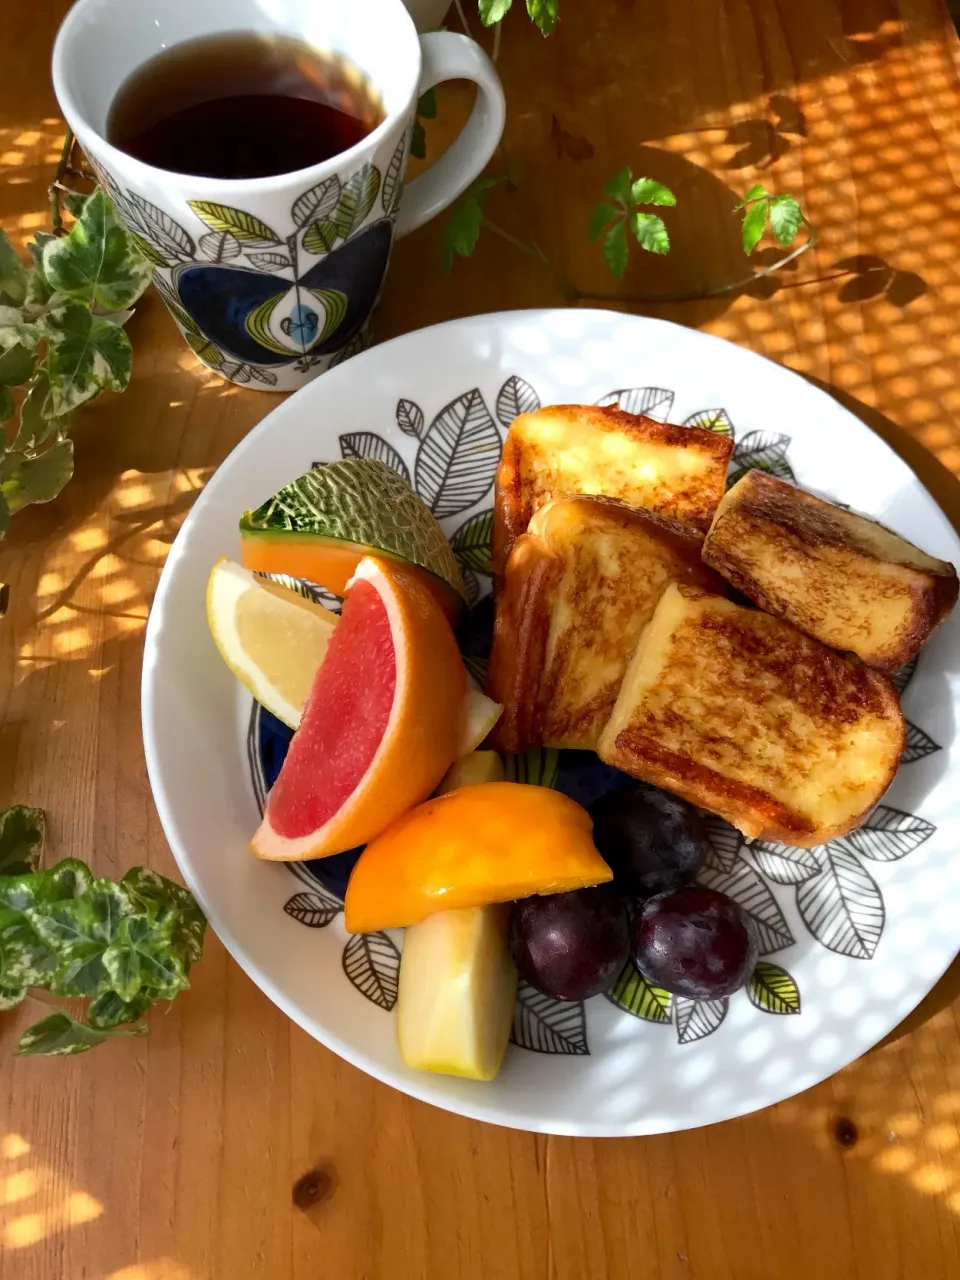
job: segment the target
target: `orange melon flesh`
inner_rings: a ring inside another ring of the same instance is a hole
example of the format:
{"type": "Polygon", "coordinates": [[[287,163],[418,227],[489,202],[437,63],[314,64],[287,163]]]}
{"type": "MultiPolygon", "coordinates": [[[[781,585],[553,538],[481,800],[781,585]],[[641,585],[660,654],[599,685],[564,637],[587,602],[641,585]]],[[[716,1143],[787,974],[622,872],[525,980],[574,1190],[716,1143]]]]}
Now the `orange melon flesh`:
{"type": "Polygon", "coordinates": [[[561,793],[545,787],[505,782],[466,786],[417,806],[365,847],[350,877],[345,900],[345,924],[349,933],[364,933],[416,924],[434,912],[504,902],[533,895],[560,892],[596,885],[612,879],[612,873],[592,842],[592,819],[583,807],[561,793]]]}
{"type": "Polygon", "coordinates": [[[449,621],[454,625],[462,613],[464,602],[444,580],[424,568],[374,548],[312,534],[241,530],[240,560],[243,567],[259,573],[285,574],[311,582],[338,596],[342,596],[360,561],[370,554],[402,566],[424,585],[440,605],[449,621]]]}

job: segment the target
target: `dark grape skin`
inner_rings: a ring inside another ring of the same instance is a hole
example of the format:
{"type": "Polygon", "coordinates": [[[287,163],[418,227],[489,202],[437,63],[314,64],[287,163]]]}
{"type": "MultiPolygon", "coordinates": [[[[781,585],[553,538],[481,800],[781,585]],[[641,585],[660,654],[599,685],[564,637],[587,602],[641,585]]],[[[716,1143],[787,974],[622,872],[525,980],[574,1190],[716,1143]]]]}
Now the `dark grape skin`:
{"type": "Polygon", "coordinates": [[[593,839],[601,855],[613,871],[615,881],[621,889],[643,898],[676,890],[695,879],[709,848],[702,822],[696,810],[681,799],[646,783],[639,784],[608,793],[589,807],[594,822],[593,839]]]}
{"type": "Polygon", "coordinates": [[[626,963],[629,952],[629,927],[621,896],[610,884],[602,886],[528,898],[512,904],[510,924],[511,951],[521,977],[542,994],[565,1000],[582,1000],[609,989],[626,963]]]}
{"type": "Polygon", "coordinates": [[[758,937],[754,925],[738,903],[723,893],[699,886],[691,886],[672,893],[655,896],[644,903],[634,922],[632,942],[635,963],[642,974],[656,985],[676,995],[698,1000],[716,1000],[730,995],[748,982],[755,966],[759,948],[758,937]]]}

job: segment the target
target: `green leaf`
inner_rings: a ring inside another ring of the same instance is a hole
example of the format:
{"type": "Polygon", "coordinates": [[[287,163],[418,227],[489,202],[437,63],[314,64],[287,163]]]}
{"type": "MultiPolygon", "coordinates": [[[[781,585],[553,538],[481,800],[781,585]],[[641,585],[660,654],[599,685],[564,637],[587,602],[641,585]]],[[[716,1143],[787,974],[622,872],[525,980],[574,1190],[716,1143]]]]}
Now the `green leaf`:
{"type": "Polygon", "coordinates": [[[171,995],[188,986],[187,970],[182,958],[171,945],[175,921],[170,915],[159,921],[153,920],[143,914],[124,918],[120,923],[118,942],[120,946],[128,948],[137,954],[144,985],[154,988],[160,995],[171,995]]]}
{"type": "Polygon", "coordinates": [[[741,234],[743,251],[747,254],[751,254],[763,236],[768,214],[769,205],[767,199],[761,199],[751,206],[744,215],[741,234]]]}
{"type": "Polygon", "coordinates": [[[0,814],[0,875],[7,876],[35,873],[39,863],[44,835],[44,814],[42,809],[16,805],[7,809],[0,814]]]}
{"type": "Polygon", "coordinates": [[[57,236],[50,232],[38,231],[35,235],[33,240],[27,244],[27,250],[38,268],[42,268],[43,254],[45,248],[47,244],[56,240],[57,236]]]}
{"type": "Polygon", "coordinates": [[[71,438],[63,438],[55,442],[49,449],[35,457],[21,457],[12,472],[0,485],[0,490],[11,513],[15,513],[28,504],[49,502],[56,498],[73,474],[74,466],[74,446],[71,438]]]}
{"type": "Polygon", "coordinates": [[[622,218],[622,211],[606,203],[596,205],[591,215],[589,226],[589,237],[591,242],[595,242],[612,220],[622,218]]]}
{"type": "Polygon", "coordinates": [[[632,171],[629,167],[625,167],[605,183],[602,189],[604,193],[617,201],[625,208],[628,206],[631,197],[632,179],[632,171]]]}
{"type": "Polygon", "coordinates": [[[134,948],[120,944],[113,944],[103,952],[102,961],[114,991],[123,1001],[131,1001],[141,988],[141,968],[139,952],[134,948]]]}
{"type": "Polygon", "coordinates": [[[176,912],[176,917],[171,934],[172,943],[183,950],[188,966],[201,958],[207,921],[203,912],[189,890],[154,871],[141,867],[133,867],[125,874],[121,882],[146,911],[153,910],[158,919],[161,912],[176,912]]]}
{"type": "Polygon", "coordinates": [[[801,999],[799,989],[795,980],[785,969],[768,961],[758,961],[748,987],[748,996],[752,1004],[766,1012],[780,1015],[799,1014],[801,1010],[801,999]]]}
{"type": "Polygon", "coordinates": [[[633,202],[639,204],[649,204],[657,206],[676,206],[676,198],[672,191],[662,183],[654,179],[641,177],[634,181],[631,190],[631,197],[633,202]]]}
{"type": "Polygon", "coordinates": [[[4,386],[0,386],[0,424],[7,422],[12,417],[15,407],[13,397],[9,390],[4,386]]]}
{"type": "Polygon", "coordinates": [[[622,278],[626,270],[628,255],[625,220],[621,220],[612,227],[603,238],[602,249],[603,255],[609,269],[617,278],[622,278]]]}
{"type": "Polygon", "coordinates": [[[734,212],[738,211],[755,200],[765,198],[768,194],[765,188],[762,184],[755,184],[734,207],[734,212]]]}
{"type": "Polygon", "coordinates": [[[784,247],[789,246],[796,236],[803,221],[803,215],[799,202],[790,194],[780,194],[770,199],[769,212],[770,227],[774,238],[784,247]]]}
{"type": "Polygon", "coordinates": [[[552,34],[558,21],[558,0],[526,0],[528,14],[543,35],[548,36],[552,34]]]}
{"type": "Polygon", "coordinates": [[[426,119],[436,119],[437,111],[435,88],[430,88],[423,93],[419,98],[416,110],[416,115],[421,118],[426,119]]]}
{"type": "Polygon", "coordinates": [[[0,300],[9,305],[19,307],[25,301],[27,284],[27,272],[5,232],[0,227],[0,300]]]}
{"type": "Polygon", "coordinates": [[[452,269],[454,254],[464,257],[471,256],[476,246],[483,217],[482,203],[476,196],[468,195],[452,211],[444,229],[441,247],[443,269],[448,272],[452,269]]]}
{"type": "Polygon", "coordinates": [[[46,243],[43,253],[43,273],[50,286],[70,299],[109,312],[127,309],[144,291],[152,279],[153,268],[133,242],[117,218],[110,200],[102,189],[97,189],[86,201],[79,217],[69,234],[46,243]]]}
{"type": "Polygon", "coordinates": [[[87,1018],[91,1026],[98,1029],[109,1029],[119,1025],[138,1021],[157,999],[157,993],[145,988],[128,1001],[124,1000],[113,991],[106,991],[96,998],[87,1008],[87,1018]]]}
{"type": "Polygon", "coordinates": [[[107,879],[96,879],[83,896],[72,900],[42,904],[25,913],[41,939],[58,953],[58,967],[49,985],[55,995],[93,997],[112,985],[103,962],[104,954],[117,937],[121,924],[134,908],[130,895],[123,886],[107,879]]]}
{"type": "Polygon", "coordinates": [[[128,385],[132,364],[132,349],[128,338],[121,327],[107,320],[95,320],[88,309],[79,303],[71,302],[46,316],[41,325],[50,347],[49,368],[52,408],[57,415],[65,413],[105,389],[121,391],[128,385]]]}
{"type": "Polygon", "coordinates": [[[49,377],[45,367],[41,367],[33,378],[27,395],[21,404],[20,415],[20,428],[14,443],[19,448],[34,448],[56,432],[65,429],[70,414],[58,416],[54,415],[49,377]]]}
{"type": "Polygon", "coordinates": [[[513,0],[479,0],[479,13],[483,24],[489,27],[501,21],[511,7],[513,0]]]}
{"type": "Polygon", "coordinates": [[[51,1015],[30,1027],[22,1034],[15,1052],[15,1056],[63,1056],[81,1053],[104,1042],[109,1034],[78,1021],[63,1011],[51,1015]]]}
{"type": "Polygon", "coordinates": [[[426,156],[426,137],[424,128],[419,120],[415,120],[411,137],[411,155],[418,159],[424,159],[426,156]]]}
{"type": "Polygon", "coordinates": [[[197,215],[214,231],[228,232],[243,243],[273,245],[282,243],[276,233],[259,218],[245,211],[215,202],[200,200],[189,200],[188,203],[197,215]]]}
{"type": "Polygon", "coordinates": [[[8,987],[0,986],[0,1012],[6,1011],[15,1007],[23,1001],[26,995],[26,987],[8,987]]]}
{"type": "MultiPolygon", "coordinates": [[[[0,539],[4,536],[9,529],[10,513],[5,500],[0,492],[0,539]]],[[[7,608],[9,593],[9,589],[7,584],[0,584],[0,617],[5,615],[7,608]]]]}
{"type": "Polygon", "coordinates": [[[612,1003],[641,1019],[656,1023],[668,1023],[670,1019],[671,996],[668,992],[656,986],[643,976],[632,963],[628,962],[620,974],[608,996],[612,1003]]]}
{"type": "Polygon", "coordinates": [[[303,239],[303,246],[306,251],[317,255],[328,253],[333,249],[339,237],[339,231],[337,225],[330,221],[314,221],[304,234],[303,239]]]}
{"type": "Polygon", "coordinates": [[[36,364],[36,358],[32,351],[28,350],[21,342],[5,350],[0,357],[0,386],[6,387],[23,385],[32,375],[36,364]]]}
{"type": "Polygon", "coordinates": [[[637,241],[643,249],[656,254],[666,254],[670,248],[669,236],[663,220],[657,215],[634,211],[630,217],[631,229],[637,241]]]}

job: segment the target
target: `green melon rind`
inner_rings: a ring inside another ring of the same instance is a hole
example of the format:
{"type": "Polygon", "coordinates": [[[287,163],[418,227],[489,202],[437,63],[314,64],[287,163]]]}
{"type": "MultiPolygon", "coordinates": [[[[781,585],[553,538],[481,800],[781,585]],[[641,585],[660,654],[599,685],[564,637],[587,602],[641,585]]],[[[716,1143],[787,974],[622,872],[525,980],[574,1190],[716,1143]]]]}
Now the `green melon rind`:
{"type": "Polygon", "coordinates": [[[314,536],[378,550],[422,567],[446,581],[462,598],[467,599],[459,564],[436,518],[400,475],[380,460],[372,458],[350,458],[317,466],[287,486],[255,510],[245,512],[240,521],[241,534],[289,534],[302,537],[314,536]]]}

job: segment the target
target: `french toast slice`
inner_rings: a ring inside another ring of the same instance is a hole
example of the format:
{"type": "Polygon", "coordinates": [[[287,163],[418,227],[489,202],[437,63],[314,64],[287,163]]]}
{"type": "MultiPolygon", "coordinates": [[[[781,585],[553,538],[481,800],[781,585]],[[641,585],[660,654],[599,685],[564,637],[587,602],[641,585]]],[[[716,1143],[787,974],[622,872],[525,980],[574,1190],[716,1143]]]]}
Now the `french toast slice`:
{"type": "Polygon", "coordinates": [[[701,562],[702,535],[682,524],[608,498],[574,497],[552,501],[535,512],[527,530],[514,544],[498,588],[494,632],[486,692],[505,707],[492,738],[500,749],[514,753],[535,745],[595,750],[600,732],[611,715],[628,662],[643,628],[668,584],[676,581],[723,593],[725,582],[701,562]]]}
{"type": "Polygon", "coordinates": [[[605,762],[720,815],[746,835],[810,848],[854,829],[881,797],[895,774],[906,737],[896,689],[887,676],[820,644],[783,620],[691,588],[671,584],[665,591],[629,665],[613,714],[600,737],[598,753],[605,762]]]}
{"type": "Polygon", "coordinates": [[[892,672],[912,658],[957,603],[958,579],[955,566],[930,556],[876,522],[799,489],[760,470],[750,470],[729,490],[717,509],[703,549],[703,560],[768,613],[787,619],[809,635],[834,648],[855,653],[865,664],[892,672]]]}
{"type": "Polygon", "coordinates": [[[519,415],[509,427],[497,475],[492,550],[493,572],[502,574],[512,544],[526,529],[536,509],[555,498],[579,494],[608,496],[677,520],[705,533],[723,493],[733,442],[729,437],[702,429],[664,424],[611,407],[559,405],[519,415]]]}

